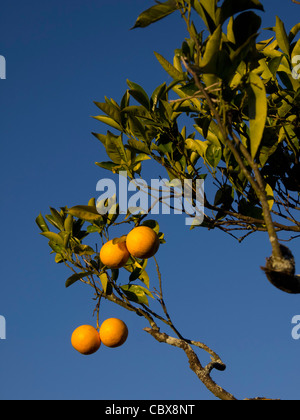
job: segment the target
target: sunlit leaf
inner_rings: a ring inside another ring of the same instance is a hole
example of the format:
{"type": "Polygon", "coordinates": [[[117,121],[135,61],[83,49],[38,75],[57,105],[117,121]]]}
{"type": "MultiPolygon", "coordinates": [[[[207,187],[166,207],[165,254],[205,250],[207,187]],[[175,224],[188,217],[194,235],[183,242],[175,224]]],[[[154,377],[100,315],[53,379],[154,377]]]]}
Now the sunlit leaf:
{"type": "Polygon", "coordinates": [[[252,72],[250,74],[250,85],[248,89],[249,105],[250,134],[251,154],[253,158],[255,157],[261,142],[264,132],[267,115],[267,99],[266,90],[264,84],[258,75],[252,72]]]}
{"type": "Polygon", "coordinates": [[[92,222],[96,220],[101,219],[102,217],[97,211],[96,207],[91,206],[79,205],[80,206],[75,206],[69,209],[69,213],[75,217],[76,217],[83,220],[92,222]]]}
{"type": "Polygon", "coordinates": [[[185,78],[184,74],[176,69],[173,65],[160,54],[156,52],[154,53],[157,59],[165,71],[174,79],[180,81],[180,80],[184,80],[185,78]]]}
{"type": "Polygon", "coordinates": [[[277,16],[276,19],[276,24],[275,28],[276,36],[277,41],[280,48],[285,54],[289,55],[290,50],[290,46],[289,41],[285,28],[284,24],[281,19],[277,16]]]}
{"type": "Polygon", "coordinates": [[[148,26],[164,18],[172,13],[177,10],[177,4],[176,0],[169,0],[167,1],[159,4],[148,9],[141,14],[138,18],[135,25],[132,29],[139,28],[143,28],[148,26]]]}
{"type": "Polygon", "coordinates": [[[80,273],[74,274],[70,277],[67,280],[65,284],[66,288],[70,287],[72,285],[78,281],[92,274],[92,272],[82,272],[80,273]]]}
{"type": "Polygon", "coordinates": [[[43,214],[38,214],[40,215],[36,218],[36,222],[40,229],[44,232],[49,232],[49,228],[42,215],[43,214]]]}

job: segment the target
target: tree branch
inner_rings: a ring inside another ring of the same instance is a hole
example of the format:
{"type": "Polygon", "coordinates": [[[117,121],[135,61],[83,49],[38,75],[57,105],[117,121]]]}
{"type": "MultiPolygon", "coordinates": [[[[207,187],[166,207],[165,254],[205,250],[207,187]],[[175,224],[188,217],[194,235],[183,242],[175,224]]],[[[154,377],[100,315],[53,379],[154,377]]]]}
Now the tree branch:
{"type": "MultiPolygon", "coordinates": [[[[171,337],[165,333],[149,328],[145,328],[144,330],[156,339],[159,343],[165,343],[178,348],[182,349],[185,353],[189,361],[189,365],[191,369],[197,376],[206,387],[210,391],[218,398],[222,400],[229,400],[233,401],[237,399],[236,398],[220,386],[216,384],[211,377],[210,374],[213,368],[221,370],[219,366],[226,366],[221,362],[217,361],[213,361],[205,367],[203,367],[198,357],[194,351],[189,343],[183,339],[171,337]]],[[[196,342],[189,342],[192,343],[199,346],[200,343],[196,342]]]]}

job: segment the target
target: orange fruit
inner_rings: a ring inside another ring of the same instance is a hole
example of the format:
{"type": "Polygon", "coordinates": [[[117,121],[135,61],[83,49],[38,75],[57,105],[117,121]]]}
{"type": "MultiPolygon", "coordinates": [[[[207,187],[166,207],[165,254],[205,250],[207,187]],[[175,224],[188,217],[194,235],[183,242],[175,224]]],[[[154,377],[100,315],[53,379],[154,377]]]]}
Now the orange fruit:
{"type": "Polygon", "coordinates": [[[113,239],[103,245],[100,251],[100,259],[102,263],[110,268],[114,269],[118,269],[124,266],[127,262],[130,256],[125,242],[121,242],[119,243],[113,244],[113,239]]]}
{"type": "Polygon", "coordinates": [[[124,344],[127,339],[128,335],[128,329],[126,325],[122,320],[115,318],[109,318],[104,321],[101,326],[99,332],[101,341],[104,345],[108,347],[115,348],[120,346],[124,344]]]}
{"type": "Polygon", "coordinates": [[[158,236],[154,230],[146,226],[140,226],[135,228],[127,235],[126,244],[127,248],[129,252],[132,256],[137,258],[146,259],[150,258],[155,255],[159,248],[160,242],[158,236]]]}
{"type": "Polygon", "coordinates": [[[90,355],[96,353],[99,349],[101,345],[101,341],[100,339],[99,332],[92,326],[88,325],[84,325],[79,327],[73,332],[71,340],[72,346],[80,353],[84,355],[90,355]]]}

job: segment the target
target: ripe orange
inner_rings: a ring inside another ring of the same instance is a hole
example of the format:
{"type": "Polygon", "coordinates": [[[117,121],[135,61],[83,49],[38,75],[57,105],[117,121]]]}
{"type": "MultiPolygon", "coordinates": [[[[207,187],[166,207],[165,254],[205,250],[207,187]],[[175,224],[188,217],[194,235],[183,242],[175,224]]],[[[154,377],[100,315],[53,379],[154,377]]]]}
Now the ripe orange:
{"type": "Polygon", "coordinates": [[[126,325],[122,320],[115,318],[110,318],[105,320],[102,324],[100,328],[100,333],[99,331],[101,341],[104,345],[108,347],[115,348],[120,346],[126,342],[128,335],[128,329],[126,325]]]}
{"type": "Polygon", "coordinates": [[[113,245],[113,239],[103,245],[100,252],[100,258],[103,264],[113,269],[118,269],[124,266],[127,262],[130,256],[125,242],[121,242],[113,245]]]}
{"type": "Polygon", "coordinates": [[[132,256],[137,258],[146,259],[150,258],[155,255],[159,248],[160,242],[158,236],[154,230],[146,226],[140,226],[135,228],[127,235],[126,244],[127,248],[129,252],[132,256]]]}
{"type": "Polygon", "coordinates": [[[79,327],[73,332],[71,340],[72,346],[80,353],[84,355],[90,355],[96,353],[99,349],[101,345],[101,341],[100,339],[99,332],[92,326],[84,325],[79,327]]]}

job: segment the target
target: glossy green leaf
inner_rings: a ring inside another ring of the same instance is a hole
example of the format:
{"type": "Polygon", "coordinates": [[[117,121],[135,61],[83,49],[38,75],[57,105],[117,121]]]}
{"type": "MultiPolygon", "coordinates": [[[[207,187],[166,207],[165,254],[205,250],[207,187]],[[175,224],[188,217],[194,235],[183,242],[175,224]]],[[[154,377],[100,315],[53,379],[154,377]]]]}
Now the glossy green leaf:
{"type": "Polygon", "coordinates": [[[94,133],[93,131],[92,135],[94,135],[105,147],[106,141],[106,135],[101,134],[97,133],[94,133]]]}
{"type": "Polygon", "coordinates": [[[215,31],[209,38],[206,46],[205,53],[202,60],[200,62],[200,67],[202,72],[209,73],[216,73],[217,69],[218,51],[219,53],[220,48],[222,33],[222,28],[220,24],[217,29],[215,31]]]}
{"type": "Polygon", "coordinates": [[[67,279],[65,285],[67,289],[69,287],[78,281],[86,277],[87,277],[93,273],[91,272],[82,272],[80,273],[74,274],[70,277],[67,279]]]}
{"type": "Polygon", "coordinates": [[[65,220],[64,224],[64,228],[66,232],[71,233],[72,233],[73,229],[73,221],[74,223],[73,217],[70,213],[65,220]]]}
{"type": "Polygon", "coordinates": [[[140,304],[144,304],[148,306],[149,306],[149,302],[147,296],[148,296],[154,299],[153,295],[149,291],[149,290],[141,286],[130,284],[126,285],[121,286],[121,288],[126,295],[129,300],[140,304]]]}
{"type": "Polygon", "coordinates": [[[38,226],[42,231],[43,232],[49,232],[49,228],[42,215],[43,214],[38,214],[40,215],[36,218],[36,222],[38,226]]]}
{"type": "Polygon", "coordinates": [[[206,149],[205,153],[205,157],[210,166],[214,167],[215,169],[218,165],[222,157],[222,150],[221,145],[216,145],[212,143],[209,143],[206,149]]]}
{"type": "Polygon", "coordinates": [[[176,0],[169,0],[167,1],[159,4],[148,9],[141,14],[140,15],[137,20],[134,27],[131,29],[140,28],[144,28],[166,17],[172,13],[177,10],[177,4],[176,0]]]}
{"type": "Polygon", "coordinates": [[[95,164],[99,167],[110,171],[113,172],[115,172],[116,169],[119,168],[119,165],[115,164],[117,163],[111,162],[96,162],[95,164]]]}
{"type": "Polygon", "coordinates": [[[107,273],[103,273],[99,275],[99,276],[101,283],[104,293],[108,292],[107,291],[108,286],[109,282],[108,276],[107,273]]]}
{"type": "Polygon", "coordinates": [[[165,71],[174,79],[179,81],[184,80],[185,80],[185,78],[184,74],[179,71],[167,60],[160,54],[156,52],[154,52],[155,55],[157,59],[165,71]]]}
{"type": "Polygon", "coordinates": [[[164,98],[167,88],[167,86],[165,82],[164,83],[156,88],[153,93],[151,97],[152,109],[152,111],[154,111],[157,105],[159,100],[163,97],[164,100],[166,98],[164,98]]]}
{"type": "Polygon", "coordinates": [[[116,136],[109,132],[108,132],[107,136],[106,145],[106,153],[115,164],[126,163],[128,159],[127,156],[123,143],[122,138],[122,136],[116,136]]]}
{"type": "Polygon", "coordinates": [[[64,247],[64,241],[62,237],[58,234],[53,232],[42,232],[41,235],[42,235],[49,239],[49,240],[62,247],[64,247]]]}
{"type": "Polygon", "coordinates": [[[284,24],[281,19],[277,16],[276,19],[276,24],[275,29],[276,37],[278,44],[280,48],[285,54],[289,55],[290,51],[290,46],[288,36],[286,32],[284,24]]]}
{"type": "Polygon", "coordinates": [[[69,214],[80,219],[91,222],[102,218],[102,216],[98,213],[96,208],[92,206],[88,206],[84,205],[80,206],[79,204],[79,206],[75,206],[69,209],[69,214]]]}
{"type": "Polygon", "coordinates": [[[257,10],[264,11],[263,5],[257,0],[225,0],[222,5],[220,9],[219,7],[216,13],[216,21],[217,25],[222,24],[229,18],[234,15],[241,12],[252,9],[257,10]]]}
{"type": "Polygon", "coordinates": [[[90,256],[95,254],[95,251],[90,246],[81,244],[79,244],[75,246],[73,250],[75,254],[76,254],[80,256],[90,255],[90,256]]]}
{"type": "Polygon", "coordinates": [[[129,92],[132,97],[148,110],[150,109],[150,100],[145,90],[139,85],[135,83],[128,80],[127,79],[127,83],[130,89],[129,92]]]}
{"type": "Polygon", "coordinates": [[[143,142],[139,141],[135,139],[129,139],[128,142],[130,149],[138,153],[142,153],[148,155],[152,154],[148,146],[143,142]]]}
{"type": "Polygon", "coordinates": [[[99,109],[100,109],[106,114],[110,117],[120,125],[122,124],[121,114],[119,110],[113,105],[106,103],[94,102],[99,109]]]}
{"type": "Polygon", "coordinates": [[[147,219],[149,220],[145,220],[142,224],[144,226],[150,227],[152,229],[158,234],[160,230],[160,228],[159,223],[155,220],[147,219]]]}
{"type": "Polygon", "coordinates": [[[197,12],[203,20],[206,26],[210,31],[211,34],[216,28],[216,18],[217,4],[217,0],[194,0],[193,5],[193,6],[197,12]]]}
{"type": "Polygon", "coordinates": [[[119,131],[122,131],[122,127],[116,121],[110,117],[102,116],[97,116],[93,118],[119,131]]]}
{"type": "Polygon", "coordinates": [[[255,158],[263,136],[267,115],[267,99],[266,90],[264,84],[259,76],[252,72],[251,72],[249,77],[250,85],[248,89],[249,107],[250,133],[251,156],[255,158]]]}

